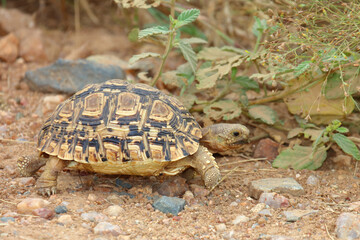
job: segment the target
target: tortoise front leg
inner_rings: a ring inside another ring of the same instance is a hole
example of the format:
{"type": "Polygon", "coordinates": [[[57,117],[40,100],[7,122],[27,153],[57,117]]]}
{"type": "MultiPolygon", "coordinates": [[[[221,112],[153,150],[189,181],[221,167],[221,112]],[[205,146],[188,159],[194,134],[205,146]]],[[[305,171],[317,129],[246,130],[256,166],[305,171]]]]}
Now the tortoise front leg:
{"type": "Polygon", "coordinates": [[[49,196],[53,194],[56,194],[57,188],[57,180],[58,174],[65,168],[68,163],[68,161],[62,160],[56,157],[52,156],[50,156],[50,157],[47,161],[45,166],[44,171],[41,175],[36,184],[36,188],[39,194],[43,195],[47,195],[49,196]]]}

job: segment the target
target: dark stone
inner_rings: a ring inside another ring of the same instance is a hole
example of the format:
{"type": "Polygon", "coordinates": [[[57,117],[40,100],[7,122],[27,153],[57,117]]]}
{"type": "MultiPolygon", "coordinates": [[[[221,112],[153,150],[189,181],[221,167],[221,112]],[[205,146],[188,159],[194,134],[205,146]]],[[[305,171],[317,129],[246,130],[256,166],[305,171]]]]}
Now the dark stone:
{"type": "Polygon", "coordinates": [[[45,92],[56,92],[72,94],[84,88],[86,85],[91,84],[101,83],[111,79],[125,79],[125,73],[119,66],[99,63],[93,61],[81,59],[82,60],[70,60],[58,59],[54,64],[31,71],[27,71],[24,79],[30,87],[33,90],[45,92]]]}
{"type": "Polygon", "coordinates": [[[56,213],[58,214],[67,213],[67,211],[68,211],[66,206],[62,205],[60,205],[54,208],[55,212],[56,213]]]}
{"type": "Polygon", "coordinates": [[[180,198],[174,197],[172,197],[162,196],[153,203],[154,210],[155,209],[156,209],[164,213],[170,213],[177,216],[179,212],[181,212],[184,208],[185,204],[185,200],[180,198]]]}
{"type": "Polygon", "coordinates": [[[125,182],[120,179],[116,179],[115,181],[115,185],[118,187],[120,186],[126,189],[131,189],[133,187],[132,184],[131,184],[127,182],[125,182]]]}

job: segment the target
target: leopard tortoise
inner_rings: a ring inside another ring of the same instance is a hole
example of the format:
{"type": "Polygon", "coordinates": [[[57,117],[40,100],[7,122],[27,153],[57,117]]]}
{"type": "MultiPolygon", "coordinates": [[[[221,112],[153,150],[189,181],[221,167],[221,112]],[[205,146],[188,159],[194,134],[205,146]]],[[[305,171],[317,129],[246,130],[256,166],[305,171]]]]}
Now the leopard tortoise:
{"type": "Polygon", "coordinates": [[[89,85],[59,105],[53,113],[46,121],[39,132],[37,146],[38,153],[28,156],[21,157],[18,161],[19,173],[24,176],[31,176],[45,164],[45,169],[35,184],[39,193],[43,195],[56,194],[57,178],[58,174],[66,167],[72,169],[78,169],[105,174],[134,175],[148,176],[161,174],[174,175],[179,173],[190,167],[194,168],[201,176],[204,181],[206,187],[210,188],[216,185],[220,178],[220,172],[214,158],[210,152],[224,151],[238,147],[248,138],[249,130],[241,124],[217,124],[202,129],[193,117],[182,104],[176,98],[166,95],[157,89],[143,84],[130,84],[122,80],[115,79],[99,84],[89,85]]]}

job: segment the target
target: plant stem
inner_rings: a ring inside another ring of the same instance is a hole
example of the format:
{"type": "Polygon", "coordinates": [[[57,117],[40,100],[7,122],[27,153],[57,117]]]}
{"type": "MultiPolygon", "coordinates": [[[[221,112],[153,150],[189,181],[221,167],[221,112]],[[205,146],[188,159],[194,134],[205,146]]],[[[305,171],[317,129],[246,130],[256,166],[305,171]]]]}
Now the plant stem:
{"type": "Polygon", "coordinates": [[[161,63],[156,75],[155,76],[152,82],[151,81],[151,86],[155,86],[156,83],[160,77],[162,73],[165,62],[173,46],[173,39],[175,34],[171,26],[170,31],[170,33],[168,37],[168,40],[166,46],[165,51],[162,57],[161,58],[161,63]]]}
{"type": "MultiPolygon", "coordinates": [[[[160,77],[162,73],[165,63],[166,60],[173,46],[173,42],[174,36],[176,33],[173,28],[173,25],[170,21],[170,32],[168,36],[166,47],[164,53],[161,58],[161,63],[157,72],[150,85],[154,87],[156,83],[160,77]]],[[[171,15],[174,20],[175,14],[175,0],[172,0],[171,3],[171,15]]]]}

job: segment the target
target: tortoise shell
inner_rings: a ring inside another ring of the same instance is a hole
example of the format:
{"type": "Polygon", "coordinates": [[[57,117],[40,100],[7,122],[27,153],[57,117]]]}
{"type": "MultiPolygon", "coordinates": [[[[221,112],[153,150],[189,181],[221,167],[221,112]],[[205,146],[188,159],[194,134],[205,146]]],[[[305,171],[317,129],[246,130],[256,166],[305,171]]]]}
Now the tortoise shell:
{"type": "Polygon", "coordinates": [[[90,85],[76,93],[72,97],[60,104],[43,125],[38,136],[38,149],[41,153],[56,156],[60,159],[92,164],[110,161],[117,164],[130,162],[151,161],[175,161],[197,152],[199,145],[199,140],[202,136],[199,124],[187,110],[176,98],[166,95],[157,89],[143,84],[130,84],[121,80],[111,80],[100,84],[90,85]]]}

